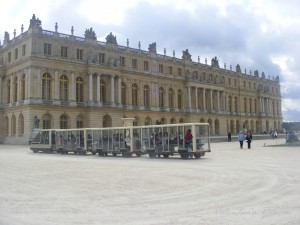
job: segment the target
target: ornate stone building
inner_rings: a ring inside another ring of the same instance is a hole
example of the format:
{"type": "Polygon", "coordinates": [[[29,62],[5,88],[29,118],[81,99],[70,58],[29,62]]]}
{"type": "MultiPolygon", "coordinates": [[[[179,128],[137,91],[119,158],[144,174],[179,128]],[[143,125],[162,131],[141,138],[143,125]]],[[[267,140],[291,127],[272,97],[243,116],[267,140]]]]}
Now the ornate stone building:
{"type": "Polygon", "coordinates": [[[84,38],[73,35],[73,26],[70,35],[59,33],[56,23],[55,31],[43,30],[40,20],[33,15],[27,32],[22,26],[20,35],[16,37],[16,31],[12,39],[6,31],[4,40],[0,48],[0,113],[1,125],[0,129],[2,140],[6,143],[27,143],[31,132],[33,128],[72,128],[122,126],[122,118],[134,117],[136,126],[159,123],[206,122],[210,124],[212,135],[224,135],[230,130],[233,134],[242,129],[251,129],[255,134],[272,129],[281,129],[282,119],[280,86],[278,77],[271,79],[255,71],[253,75],[243,73],[237,64],[236,70],[221,68],[216,57],[211,60],[211,65],[201,63],[192,61],[188,50],[184,51],[181,59],[175,57],[175,52],[170,56],[157,54],[156,43],[150,44],[148,51],[137,49],[131,48],[127,40],[127,46],[118,45],[116,37],[110,33],[106,38],[106,42],[97,41],[96,35],[92,28],[86,30],[84,38]]]}

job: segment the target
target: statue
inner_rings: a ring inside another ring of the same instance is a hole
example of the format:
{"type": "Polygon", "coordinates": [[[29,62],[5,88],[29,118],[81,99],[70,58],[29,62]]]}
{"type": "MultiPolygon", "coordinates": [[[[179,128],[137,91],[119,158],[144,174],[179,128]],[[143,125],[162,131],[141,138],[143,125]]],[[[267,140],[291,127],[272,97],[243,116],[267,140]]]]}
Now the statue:
{"type": "Polygon", "coordinates": [[[156,48],[156,42],[152,42],[154,43],[149,44],[149,49],[148,47],[149,52],[157,54],[155,53],[157,53],[156,48]]]}
{"type": "Polygon", "coordinates": [[[9,33],[5,31],[4,36],[4,42],[6,42],[10,41],[10,37],[9,33]]]}
{"type": "Polygon", "coordinates": [[[241,69],[239,64],[237,64],[236,68],[236,72],[241,72],[241,69]]]}
{"type": "Polygon", "coordinates": [[[259,74],[258,70],[256,70],[255,69],[254,74],[257,78],[259,75],[259,74]]]}
{"type": "Polygon", "coordinates": [[[183,50],[183,54],[182,59],[187,59],[191,60],[191,56],[187,48],[184,52],[183,50]]]}
{"type": "Polygon", "coordinates": [[[265,74],[266,73],[262,72],[262,78],[265,79],[265,74]]]}
{"type": "Polygon", "coordinates": [[[31,20],[30,18],[30,24],[29,28],[31,28],[36,27],[41,28],[41,22],[37,17],[37,20],[34,13],[31,20]]]}
{"type": "Polygon", "coordinates": [[[217,57],[215,56],[216,57],[212,58],[211,62],[211,66],[214,67],[219,67],[219,65],[217,57]]]}
{"type": "Polygon", "coordinates": [[[106,42],[108,43],[117,45],[116,35],[115,37],[112,33],[111,31],[110,34],[106,36],[106,42]]]}
{"type": "Polygon", "coordinates": [[[94,30],[93,32],[92,26],[90,29],[86,29],[85,34],[86,35],[84,35],[86,39],[90,39],[95,40],[97,39],[95,32],[94,30]]]}
{"type": "Polygon", "coordinates": [[[39,123],[40,121],[36,115],[34,118],[34,128],[39,128],[39,123]]]}

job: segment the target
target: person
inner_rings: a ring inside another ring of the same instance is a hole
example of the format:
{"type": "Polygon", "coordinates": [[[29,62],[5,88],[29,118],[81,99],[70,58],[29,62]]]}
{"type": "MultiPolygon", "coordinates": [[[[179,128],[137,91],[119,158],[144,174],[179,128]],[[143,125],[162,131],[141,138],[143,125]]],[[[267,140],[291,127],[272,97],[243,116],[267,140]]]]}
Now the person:
{"type": "Polygon", "coordinates": [[[276,130],[274,132],[274,138],[276,139],[278,136],[278,134],[276,130]]]}
{"type": "Polygon", "coordinates": [[[185,135],[185,142],[187,143],[191,143],[192,141],[193,135],[192,137],[191,129],[188,129],[185,135]]]}
{"type": "Polygon", "coordinates": [[[240,149],[243,149],[243,143],[245,139],[243,132],[244,131],[240,131],[237,137],[240,144],[240,149]]]}
{"type": "Polygon", "coordinates": [[[245,138],[248,145],[248,149],[252,148],[251,147],[252,137],[251,131],[248,131],[247,134],[246,138],[245,138]]]}
{"type": "Polygon", "coordinates": [[[229,130],[228,135],[228,142],[231,142],[231,132],[229,130]]]}

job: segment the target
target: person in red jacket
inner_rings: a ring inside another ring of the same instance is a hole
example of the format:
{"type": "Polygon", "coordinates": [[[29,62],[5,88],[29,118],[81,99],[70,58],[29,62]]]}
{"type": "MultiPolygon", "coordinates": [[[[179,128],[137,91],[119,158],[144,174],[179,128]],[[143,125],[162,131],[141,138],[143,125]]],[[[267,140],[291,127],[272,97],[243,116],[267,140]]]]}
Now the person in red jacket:
{"type": "Polygon", "coordinates": [[[192,142],[193,134],[192,136],[191,129],[188,129],[185,135],[185,142],[188,144],[192,142]]]}

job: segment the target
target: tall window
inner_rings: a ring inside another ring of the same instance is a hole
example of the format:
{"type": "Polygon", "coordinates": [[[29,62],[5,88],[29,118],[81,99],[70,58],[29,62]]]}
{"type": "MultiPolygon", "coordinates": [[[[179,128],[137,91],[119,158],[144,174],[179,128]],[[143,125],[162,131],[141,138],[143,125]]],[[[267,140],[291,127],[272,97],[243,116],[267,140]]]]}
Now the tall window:
{"type": "Polygon", "coordinates": [[[182,96],[183,98],[182,93],[182,92],[180,89],[178,92],[178,108],[183,108],[182,101],[182,96]]]}
{"type": "Polygon", "coordinates": [[[47,114],[43,116],[43,129],[51,129],[51,118],[49,114],[47,114]]]}
{"type": "Polygon", "coordinates": [[[108,102],[107,101],[106,96],[106,83],[105,81],[101,79],[100,82],[100,101],[104,103],[108,102]]]}
{"type": "Polygon", "coordinates": [[[249,99],[249,112],[252,113],[252,99],[249,99]]]}
{"type": "Polygon", "coordinates": [[[76,80],[76,102],[83,102],[83,79],[80,77],[79,76],[76,80]]]}
{"type": "Polygon", "coordinates": [[[42,99],[45,100],[51,100],[51,78],[50,74],[46,73],[45,73],[42,78],[42,99]]]}
{"type": "Polygon", "coordinates": [[[25,83],[26,85],[25,80],[25,74],[23,74],[21,78],[21,100],[25,100],[25,83]]]}
{"type": "Polygon", "coordinates": [[[247,100],[248,99],[244,98],[244,111],[246,114],[247,110],[247,100]]]}
{"type": "Polygon", "coordinates": [[[229,112],[232,112],[233,108],[232,110],[232,98],[230,95],[228,99],[229,103],[229,112]]]}
{"type": "Polygon", "coordinates": [[[121,93],[121,101],[123,105],[126,105],[126,85],[123,81],[122,83],[122,87],[121,90],[122,88],[121,93]]]}
{"type": "Polygon", "coordinates": [[[68,122],[67,117],[66,115],[62,115],[60,118],[60,129],[67,129],[68,128],[67,123],[68,122]]]}
{"type": "Polygon", "coordinates": [[[25,56],[26,54],[26,44],[22,45],[22,56],[25,56]]]}
{"type": "Polygon", "coordinates": [[[100,64],[104,64],[105,62],[105,53],[99,53],[99,62],[100,64]]]}
{"type": "Polygon", "coordinates": [[[132,87],[132,104],[133,106],[137,106],[138,104],[137,105],[138,97],[138,88],[137,84],[133,84],[132,87]]]}
{"type": "Polygon", "coordinates": [[[168,70],[170,71],[168,71],[170,76],[171,75],[173,74],[173,70],[172,66],[169,66],[168,70]]]}
{"type": "Polygon", "coordinates": [[[18,128],[19,126],[19,132],[18,130],[19,135],[24,135],[24,119],[23,114],[20,114],[19,117],[19,124],[18,128]]]}
{"type": "Polygon", "coordinates": [[[76,122],[77,128],[83,128],[84,127],[83,124],[83,119],[81,115],[78,115],[77,117],[77,121],[76,122]]]}
{"type": "Polygon", "coordinates": [[[144,106],[149,107],[150,105],[150,99],[149,98],[150,94],[150,90],[148,85],[145,85],[144,88],[144,106]]]}
{"type": "Polygon", "coordinates": [[[125,57],[122,57],[121,55],[120,60],[120,66],[125,67],[125,57]]]}
{"type": "Polygon", "coordinates": [[[60,78],[60,90],[59,88],[60,92],[59,92],[60,94],[60,101],[68,101],[68,79],[66,75],[62,75],[60,78]]]}
{"type": "Polygon", "coordinates": [[[9,120],[7,116],[5,116],[4,123],[5,127],[4,128],[4,133],[7,137],[9,133],[9,120]]]}
{"type": "Polygon", "coordinates": [[[61,57],[63,58],[67,58],[68,57],[68,53],[67,55],[68,51],[68,47],[66,46],[61,46],[61,57]]]}
{"type": "Polygon", "coordinates": [[[235,112],[238,112],[238,99],[236,96],[234,99],[234,108],[235,112]]]}
{"type": "Polygon", "coordinates": [[[178,76],[182,76],[182,68],[178,68],[178,76]]]}
{"type": "Polygon", "coordinates": [[[52,45],[48,43],[44,43],[44,54],[47,55],[51,55],[52,53],[52,45]]]}
{"type": "Polygon", "coordinates": [[[164,90],[161,86],[159,89],[159,107],[162,108],[164,107],[164,90]]]}
{"type": "Polygon", "coordinates": [[[145,71],[149,71],[149,62],[148,61],[144,61],[144,69],[145,71]]]}
{"type": "Polygon", "coordinates": [[[174,92],[172,88],[170,88],[169,91],[168,96],[169,104],[169,108],[174,108],[174,92]]]}
{"type": "Polygon", "coordinates": [[[15,60],[19,59],[18,58],[18,48],[16,48],[15,51],[15,60]]]}
{"type": "Polygon", "coordinates": [[[10,93],[11,85],[11,81],[9,78],[7,81],[7,103],[10,103],[11,97],[10,93]]]}
{"type": "Polygon", "coordinates": [[[257,113],[257,100],[255,98],[254,103],[254,112],[257,113]]]}
{"type": "Polygon", "coordinates": [[[16,120],[15,115],[13,115],[11,121],[11,135],[16,135],[16,120]]]}
{"type": "Polygon", "coordinates": [[[164,68],[162,64],[159,64],[159,73],[164,73],[164,68]]]}
{"type": "Polygon", "coordinates": [[[132,59],[132,67],[133,69],[137,69],[137,59],[132,59]]]}
{"type": "Polygon", "coordinates": [[[78,60],[82,60],[83,58],[83,49],[77,49],[77,58],[78,60]]]}
{"type": "Polygon", "coordinates": [[[8,52],[8,63],[12,62],[11,61],[11,52],[8,52]]]}
{"type": "Polygon", "coordinates": [[[15,99],[12,101],[17,102],[18,98],[18,79],[16,76],[14,79],[13,90],[14,94],[13,98],[15,99]]]}

